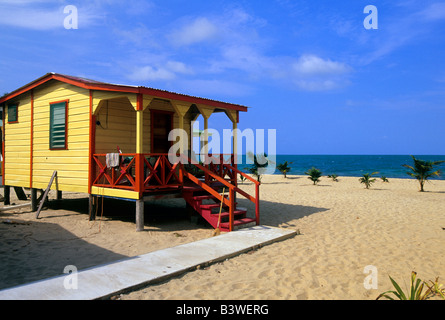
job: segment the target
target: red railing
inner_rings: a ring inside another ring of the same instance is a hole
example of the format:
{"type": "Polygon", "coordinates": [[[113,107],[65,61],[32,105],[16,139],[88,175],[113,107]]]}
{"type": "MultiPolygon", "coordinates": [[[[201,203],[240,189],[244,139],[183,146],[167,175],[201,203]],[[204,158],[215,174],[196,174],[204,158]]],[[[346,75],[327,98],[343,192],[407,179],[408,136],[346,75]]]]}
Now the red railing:
{"type": "MultiPolygon", "coordinates": [[[[236,167],[235,159],[233,154],[222,154],[218,155],[209,155],[204,159],[204,163],[200,164],[204,167],[209,171],[215,174],[226,181],[230,182],[236,186],[237,184],[237,180],[238,170],[235,169],[236,167]]],[[[216,180],[206,171],[204,173],[206,183],[209,183],[216,180]]]]}
{"type": "Polygon", "coordinates": [[[145,170],[143,189],[148,190],[162,188],[166,188],[181,187],[183,184],[182,178],[180,174],[180,170],[179,162],[171,164],[169,160],[168,155],[162,154],[144,154],[144,172],[145,170]]]}
{"type": "Polygon", "coordinates": [[[119,154],[119,162],[117,166],[111,168],[107,166],[106,161],[107,154],[94,154],[93,159],[95,166],[93,182],[93,186],[136,191],[146,191],[155,189],[179,187],[183,185],[182,180],[180,176],[179,163],[173,164],[169,163],[168,155],[164,154],[119,154]]]}
{"type": "MultiPolygon", "coordinates": [[[[210,186],[210,183],[216,181],[220,183],[229,190],[229,197],[223,199],[223,203],[229,208],[229,217],[230,231],[233,231],[234,223],[234,212],[236,208],[235,199],[236,192],[240,194],[250,201],[255,205],[255,214],[256,224],[260,225],[259,204],[259,190],[260,182],[240,171],[236,167],[232,166],[234,158],[232,155],[231,160],[231,164],[226,163],[223,161],[223,154],[217,163],[218,158],[214,158],[216,162],[207,164],[206,166],[195,163],[193,165],[205,173],[205,180],[201,180],[189,172],[183,170],[184,177],[187,178],[214,196],[219,199],[221,196],[217,191],[210,186]],[[253,197],[243,190],[240,189],[237,185],[237,175],[239,174],[255,184],[255,196],[253,197]],[[223,178],[227,175],[229,175],[229,179],[223,178]],[[218,163],[217,167],[213,166],[218,163]]],[[[187,163],[191,163],[189,158],[187,163]]]]}
{"type": "Polygon", "coordinates": [[[136,158],[134,154],[121,154],[119,158],[119,166],[115,167],[108,167],[106,163],[106,154],[95,154],[93,157],[95,168],[94,172],[95,176],[94,176],[92,184],[93,186],[102,187],[123,189],[130,190],[135,190],[136,188],[135,168],[136,158]],[[123,159],[129,159],[130,162],[124,163],[123,159]]]}
{"type": "Polygon", "coordinates": [[[107,154],[94,154],[93,159],[93,173],[92,186],[100,187],[135,191],[141,194],[159,189],[165,189],[180,188],[184,186],[184,178],[188,179],[217,198],[222,197],[211,185],[216,181],[228,190],[228,198],[224,198],[223,202],[229,209],[230,216],[229,220],[231,232],[233,228],[235,205],[235,194],[239,193],[255,205],[256,224],[259,225],[259,182],[237,169],[233,155],[209,155],[205,164],[199,164],[189,158],[177,157],[176,163],[170,163],[168,154],[120,154],[117,167],[108,167],[106,162],[107,154]],[[238,187],[237,180],[238,174],[255,184],[255,196],[252,196],[238,187]],[[196,172],[189,172],[191,168],[200,171],[204,179],[200,179],[196,172]]]}

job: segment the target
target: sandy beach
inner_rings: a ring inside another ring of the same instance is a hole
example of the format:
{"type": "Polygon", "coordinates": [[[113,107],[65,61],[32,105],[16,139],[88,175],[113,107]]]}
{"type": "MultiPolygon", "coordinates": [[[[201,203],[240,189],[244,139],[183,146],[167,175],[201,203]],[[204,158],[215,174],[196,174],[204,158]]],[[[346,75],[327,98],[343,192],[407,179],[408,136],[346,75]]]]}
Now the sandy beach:
{"type": "MultiPolygon", "coordinates": [[[[412,271],[416,271],[422,280],[431,280],[440,277],[441,283],[445,283],[445,197],[445,181],[432,181],[426,184],[424,193],[419,193],[418,181],[410,179],[389,179],[389,183],[384,183],[379,179],[368,190],[354,177],[340,177],[337,183],[325,177],[315,187],[305,176],[263,176],[261,188],[261,225],[300,230],[300,235],[233,258],[127,294],[119,295],[119,299],[203,299],[320,300],[324,299],[345,300],[372,300],[384,291],[392,289],[389,275],[406,288],[412,271]],[[364,283],[366,276],[364,268],[372,265],[378,273],[378,289],[366,289],[364,283]]],[[[72,265],[82,269],[210,237],[214,229],[203,222],[191,222],[185,209],[185,202],[181,199],[146,204],[146,231],[135,233],[134,214],[134,203],[105,199],[103,215],[99,211],[97,221],[91,223],[88,219],[86,194],[65,194],[63,201],[52,201],[47,209],[42,211],[37,221],[28,209],[0,212],[0,289],[62,274],[65,266],[72,265]]],[[[253,212],[253,205],[240,197],[239,204],[253,212]]],[[[254,191],[250,183],[239,185],[247,191],[254,191]]],[[[10,199],[17,204],[23,202],[10,199]]]]}

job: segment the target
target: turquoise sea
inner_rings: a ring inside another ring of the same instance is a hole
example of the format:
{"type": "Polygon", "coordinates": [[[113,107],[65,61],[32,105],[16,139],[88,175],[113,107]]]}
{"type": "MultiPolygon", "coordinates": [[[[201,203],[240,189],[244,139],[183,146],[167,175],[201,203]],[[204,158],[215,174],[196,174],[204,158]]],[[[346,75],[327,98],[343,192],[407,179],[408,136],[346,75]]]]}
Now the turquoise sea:
{"type": "MultiPolygon", "coordinates": [[[[413,165],[413,161],[410,155],[277,155],[276,160],[277,164],[287,161],[293,163],[289,166],[292,168],[288,175],[303,175],[309,169],[314,167],[322,171],[323,176],[334,174],[341,176],[346,176],[359,177],[366,173],[378,172],[378,177],[385,176],[388,178],[412,178],[405,173],[409,170],[401,166],[405,164],[413,165]]],[[[434,161],[445,160],[445,155],[413,155],[418,159],[430,161],[434,161]]],[[[247,172],[245,168],[248,167],[245,156],[243,156],[243,164],[238,164],[238,168],[247,172]]],[[[437,167],[444,172],[439,179],[445,180],[445,162],[437,167]]],[[[281,174],[277,169],[274,174],[281,174]]]]}

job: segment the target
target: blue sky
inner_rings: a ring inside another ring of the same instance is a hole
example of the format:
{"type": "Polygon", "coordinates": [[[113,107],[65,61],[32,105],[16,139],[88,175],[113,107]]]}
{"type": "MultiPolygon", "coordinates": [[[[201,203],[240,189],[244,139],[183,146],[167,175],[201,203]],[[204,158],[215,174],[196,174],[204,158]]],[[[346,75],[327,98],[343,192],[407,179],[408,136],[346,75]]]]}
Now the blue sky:
{"type": "MultiPolygon", "coordinates": [[[[0,94],[11,91],[49,72],[56,72],[113,83],[146,86],[242,104],[251,108],[248,113],[241,115],[240,129],[277,129],[277,154],[445,154],[445,3],[441,1],[373,1],[349,0],[335,1],[321,0],[219,1],[65,0],[0,0],[0,94]],[[363,11],[368,4],[378,8],[378,30],[367,30],[362,23],[367,15],[363,11]],[[78,29],[66,29],[63,24],[68,15],[63,10],[69,4],[78,9],[78,29]]],[[[214,117],[209,124],[218,129],[231,126],[228,118],[214,117]]]]}

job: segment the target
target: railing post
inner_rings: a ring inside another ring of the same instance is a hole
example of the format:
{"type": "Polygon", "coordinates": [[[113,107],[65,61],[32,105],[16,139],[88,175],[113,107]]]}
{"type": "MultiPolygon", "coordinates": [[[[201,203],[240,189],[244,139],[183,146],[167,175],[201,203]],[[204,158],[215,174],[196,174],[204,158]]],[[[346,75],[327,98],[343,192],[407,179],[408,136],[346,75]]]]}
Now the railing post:
{"type": "Polygon", "coordinates": [[[260,198],[259,188],[259,184],[254,184],[256,185],[255,189],[255,206],[256,224],[259,225],[260,225],[260,216],[259,211],[260,201],[259,196],[260,198]]]}
{"type": "Polygon", "coordinates": [[[234,188],[232,187],[230,187],[230,201],[229,212],[229,216],[230,232],[233,231],[234,223],[234,218],[235,200],[235,195],[234,188]]]}
{"type": "Polygon", "coordinates": [[[138,192],[141,197],[144,191],[144,169],[143,171],[144,165],[144,155],[139,153],[138,152],[135,156],[135,191],[138,192]]]}
{"type": "Polygon", "coordinates": [[[238,186],[238,181],[237,179],[238,175],[238,171],[237,160],[235,162],[235,154],[232,154],[231,157],[231,166],[235,168],[236,170],[234,172],[234,185],[237,186],[238,186]]]}

